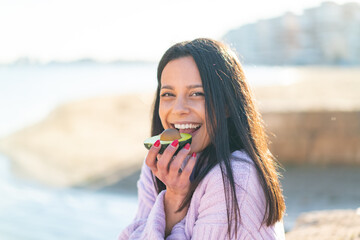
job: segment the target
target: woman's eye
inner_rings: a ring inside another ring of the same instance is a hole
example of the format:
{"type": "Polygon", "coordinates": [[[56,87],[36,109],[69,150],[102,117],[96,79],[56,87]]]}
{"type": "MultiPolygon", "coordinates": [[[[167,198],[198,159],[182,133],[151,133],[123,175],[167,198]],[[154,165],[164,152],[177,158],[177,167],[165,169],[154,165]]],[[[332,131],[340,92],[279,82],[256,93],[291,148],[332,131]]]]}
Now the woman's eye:
{"type": "Polygon", "coordinates": [[[163,93],[159,96],[163,97],[167,97],[172,96],[174,95],[172,93],[164,92],[166,93],[163,93]]]}
{"type": "Polygon", "coordinates": [[[204,93],[202,92],[195,92],[190,95],[194,96],[204,96],[204,93]]]}

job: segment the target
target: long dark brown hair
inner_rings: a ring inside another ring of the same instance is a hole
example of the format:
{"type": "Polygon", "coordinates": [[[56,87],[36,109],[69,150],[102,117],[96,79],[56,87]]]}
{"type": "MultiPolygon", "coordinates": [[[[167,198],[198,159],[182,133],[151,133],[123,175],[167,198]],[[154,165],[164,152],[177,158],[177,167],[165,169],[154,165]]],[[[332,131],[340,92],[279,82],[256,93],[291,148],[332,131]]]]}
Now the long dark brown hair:
{"type": "MultiPolygon", "coordinates": [[[[201,38],[176,44],[166,51],[159,63],[157,73],[158,84],[153,109],[151,135],[159,135],[164,129],[159,118],[159,106],[162,71],[169,62],[182,57],[191,56],[195,61],[201,76],[205,97],[205,107],[207,128],[211,141],[209,145],[205,148],[196,163],[193,174],[194,178],[189,191],[178,211],[180,211],[188,205],[196,188],[200,182],[215,165],[219,164],[222,172],[226,203],[227,203],[228,233],[230,239],[232,226],[231,218],[235,220],[235,236],[237,236],[237,227],[241,220],[234,182],[234,177],[230,162],[230,154],[236,150],[244,150],[251,158],[255,164],[266,199],[266,210],[263,223],[269,226],[282,219],[285,210],[285,206],[277,171],[277,163],[268,148],[268,142],[261,117],[255,106],[251,92],[244,75],[241,64],[235,54],[224,43],[205,38],[201,38]],[[231,187],[229,191],[228,183],[231,187]]],[[[158,193],[167,188],[156,176],[154,183],[158,193]]]]}

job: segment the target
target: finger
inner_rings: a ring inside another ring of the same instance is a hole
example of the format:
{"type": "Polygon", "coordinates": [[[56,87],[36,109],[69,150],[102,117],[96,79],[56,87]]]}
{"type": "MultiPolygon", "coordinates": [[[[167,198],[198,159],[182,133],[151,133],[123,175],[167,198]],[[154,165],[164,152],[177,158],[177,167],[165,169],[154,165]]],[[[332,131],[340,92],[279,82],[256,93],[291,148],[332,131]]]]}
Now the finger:
{"type": "Polygon", "coordinates": [[[168,170],[169,163],[172,161],[173,156],[177,149],[179,145],[178,140],[174,140],[164,151],[161,157],[161,158],[158,159],[157,165],[158,169],[161,169],[165,174],[168,170]]]}
{"type": "Polygon", "coordinates": [[[161,145],[160,140],[157,140],[150,149],[145,160],[146,165],[154,172],[158,171],[157,170],[157,163],[156,165],[157,160],[157,156],[159,151],[161,147],[161,145]]]}
{"type": "Polygon", "coordinates": [[[177,154],[173,162],[170,164],[169,169],[169,173],[176,174],[176,176],[179,172],[179,170],[183,165],[184,161],[186,160],[188,155],[190,151],[191,146],[188,142],[177,154]]]}
{"type": "Polygon", "coordinates": [[[186,164],[183,170],[182,171],[181,175],[180,175],[182,180],[189,180],[190,178],[190,176],[193,170],[196,163],[197,157],[196,158],[196,153],[194,152],[186,164]]]}

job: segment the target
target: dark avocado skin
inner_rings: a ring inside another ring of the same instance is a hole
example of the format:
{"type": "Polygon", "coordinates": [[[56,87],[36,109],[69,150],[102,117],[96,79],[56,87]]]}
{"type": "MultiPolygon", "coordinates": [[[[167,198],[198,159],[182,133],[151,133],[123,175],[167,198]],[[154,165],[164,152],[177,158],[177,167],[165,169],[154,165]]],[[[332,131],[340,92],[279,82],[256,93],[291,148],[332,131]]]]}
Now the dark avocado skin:
{"type": "MultiPolygon", "coordinates": [[[[173,154],[176,155],[187,143],[191,144],[192,140],[192,138],[188,138],[190,139],[184,140],[179,139],[179,146],[175,153],[173,154]]],[[[159,151],[160,154],[162,154],[167,147],[168,145],[172,143],[172,141],[167,141],[164,143],[165,141],[161,141],[161,147],[159,151]]],[[[144,143],[144,146],[148,149],[150,149],[155,142],[155,141],[152,143],[144,143]]],[[[157,136],[159,137],[158,140],[160,137],[160,135],[157,136]]]]}

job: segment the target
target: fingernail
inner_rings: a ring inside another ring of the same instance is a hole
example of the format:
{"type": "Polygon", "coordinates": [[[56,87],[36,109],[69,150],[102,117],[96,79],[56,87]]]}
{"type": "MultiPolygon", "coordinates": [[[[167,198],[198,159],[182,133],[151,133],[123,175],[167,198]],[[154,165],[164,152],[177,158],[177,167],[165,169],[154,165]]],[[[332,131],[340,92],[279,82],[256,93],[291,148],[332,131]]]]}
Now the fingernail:
{"type": "Polygon", "coordinates": [[[178,144],[178,140],[177,139],[173,141],[171,145],[174,147],[176,147],[178,144]]]}
{"type": "Polygon", "coordinates": [[[193,158],[197,157],[196,156],[196,152],[193,152],[192,155],[193,158]]]}
{"type": "Polygon", "coordinates": [[[190,145],[191,144],[187,143],[184,148],[187,150],[191,149],[190,148],[190,145]]]}
{"type": "Polygon", "coordinates": [[[154,144],[155,147],[159,147],[160,143],[160,140],[157,140],[154,144]]]}

